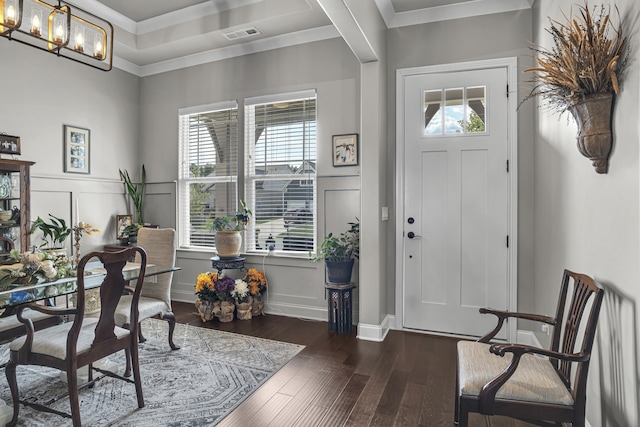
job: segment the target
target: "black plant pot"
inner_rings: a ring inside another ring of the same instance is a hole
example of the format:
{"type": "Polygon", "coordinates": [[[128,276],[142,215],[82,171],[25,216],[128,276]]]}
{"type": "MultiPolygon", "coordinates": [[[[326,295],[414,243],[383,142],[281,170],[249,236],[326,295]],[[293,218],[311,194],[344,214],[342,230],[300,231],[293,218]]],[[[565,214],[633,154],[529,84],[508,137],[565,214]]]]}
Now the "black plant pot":
{"type": "Polygon", "coordinates": [[[350,283],[351,279],[352,271],[354,263],[353,258],[352,260],[343,262],[342,261],[334,262],[325,260],[325,266],[327,275],[327,279],[329,283],[338,284],[343,284],[350,283]]]}

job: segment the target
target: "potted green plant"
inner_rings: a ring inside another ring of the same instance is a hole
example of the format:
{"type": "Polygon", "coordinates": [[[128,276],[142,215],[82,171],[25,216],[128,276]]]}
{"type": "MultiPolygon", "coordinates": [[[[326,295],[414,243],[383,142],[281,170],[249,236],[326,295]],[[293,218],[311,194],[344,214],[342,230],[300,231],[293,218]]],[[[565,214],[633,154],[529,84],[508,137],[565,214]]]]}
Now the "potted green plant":
{"type": "Polygon", "coordinates": [[[211,225],[211,229],[215,232],[215,244],[217,253],[220,258],[224,259],[234,258],[239,256],[242,242],[242,238],[241,233],[245,228],[252,214],[251,210],[247,208],[246,202],[240,199],[241,209],[236,212],[234,216],[220,217],[213,218],[211,225]]]}
{"type": "Polygon", "coordinates": [[[51,220],[48,222],[40,217],[33,221],[30,233],[33,234],[39,229],[42,233],[43,243],[39,246],[48,251],[63,251],[66,255],[66,250],[63,245],[65,241],[71,233],[72,229],[68,227],[65,220],[49,214],[51,220]]]}
{"type": "Polygon", "coordinates": [[[136,221],[139,225],[144,223],[143,210],[143,201],[146,183],[146,171],[143,163],[141,171],[141,183],[134,183],[130,177],[129,173],[125,170],[119,170],[120,177],[124,184],[131,201],[133,202],[136,214],[136,221]]]}
{"type": "Polygon", "coordinates": [[[317,255],[309,254],[310,260],[317,261],[324,259],[328,282],[337,284],[350,282],[355,259],[359,259],[359,236],[360,226],[359,221],[356,217],[356,222],[349,223],[350,227],[347,231],[337,235],[330,233],[324,238],[319,248],[317,255]]]}
{"type": "Polygon", "coordinates": [[[615,25],[611,22],[609,10],[601,5],[597,13],[592,14],[585,2],[585,6],[577,5],[578,13],[573,16],[569,16],[564,23],[550,19],[550,27],[547,31],[552,35],[554,45],[550,50],[537,46],[532,49],[539,55],[536,59],[538,66],[523,70],[534,74],[535,84],[525,100],[539,96],[546,100],[552,109],[562,113],[570,111],[578,126],[577,142],[580,153],[591,160],[597,173],[607,173],[608,159],[612,144],[611,121],[614,95],[619,92],[619,80],[627,61],[625,52],[627,41],[622,32],[622,24],[615,25]]]}
{"type": "Polygon", "coordinates": [[[123,235],[127,236],[127,240],[129,244],[133,244],[137,243],[137,236],[139,229],[143,227],[141,226],[143,225],[135,223],[133,224],[127,225],[122,231],[123,235]]]}

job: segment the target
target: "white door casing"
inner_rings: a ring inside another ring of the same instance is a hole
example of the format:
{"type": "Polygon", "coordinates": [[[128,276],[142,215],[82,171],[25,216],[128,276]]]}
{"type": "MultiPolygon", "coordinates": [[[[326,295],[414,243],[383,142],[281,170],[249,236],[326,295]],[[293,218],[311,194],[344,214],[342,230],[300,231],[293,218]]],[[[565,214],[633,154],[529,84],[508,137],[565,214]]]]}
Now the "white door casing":
{"type": "MultiPolygon", "coordinates": [[[[515,130],[515,95],[507,98],[508,82],[515,80],[516,59],[508,59],[399,70],[397,74],[397,164],[397,204],[396,269],[399,285],[396,292],[396,327],[456,335],[479,336],[493,328],[496,317],[478,314],[478,307],[514,310],[516,305],[516,193],[517,180],[515,130]],[[437,135],[425,135],[425,94],[443,89],[443,99],[459,88],[485,87],[486,97],[486,132],[437,135]]],[[[515,338],[515,321],[498,338],[515,338]]]]}

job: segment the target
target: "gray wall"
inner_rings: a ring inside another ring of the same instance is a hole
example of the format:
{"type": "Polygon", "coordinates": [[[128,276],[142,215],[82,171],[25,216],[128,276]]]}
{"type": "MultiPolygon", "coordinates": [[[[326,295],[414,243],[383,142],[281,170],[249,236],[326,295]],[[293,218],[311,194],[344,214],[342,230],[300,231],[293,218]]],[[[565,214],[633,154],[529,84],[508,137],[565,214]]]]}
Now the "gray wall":
{"type": "MultiPolygon", "coordinates": [[[[609,174],[597,175],[589,160],[578,152],[575,139],[577,128],[572,118],[559,117],[543,109],[536,115],[534,150],[535,178],[535,253],[534,302],[536,311],[548,314],[554,313],[560,277],[564,268],[588,274],[603,284],[606,294],[589,375],[587,417],[592,427],[640,425],[639,417],[638,334],[640,326],[637,307],[640,302],[639,268],[639,192],[639,84],[640,76],[637,39],[640,5],[636,0],[617,0],[616,4],[632,38],[629,65],[622,81],[622,89],[615,102],[613,122],[614,148],[610,157],[609,174]]],[[[562,12],[568,13],[576,2],[569,0],[537,1],[534,10],[534,42],[550,48],[552,41],[545,29],[549,26],[547,16],[563,22],[562,12]]]]}
{"type": "MultiPolygon", "coordinates": [[[[31,170],[32,182],[32,220],[39,216],[46,217],[49,213],[75,223],[76,199],[81,219],[100,229],[101,233],[84,237],[81,243],[84,252],[115,241],[114,215],[127,213],[126,201],[117,168],[137,170],[139,163],[139,78],[118,70],[105,73],[3,38],[0,41],[0,79],[2,83],[0,109],[0,132],[21,137],[21,159],[36,162],[31,170]],[[64,173],[63,131],[64,124],[91,129],[90,175],[64,173]]],[[[32,239],[34,244],[40,243],[38,239],[32,239]]],[[[71,249],[71,241],[66,243],[71,249]]]]}
{"type": "MultiPolygon", "coordinates": [[[[157,194],[147,199],[157,207],[146,211],[148,221],[161,224],[175,223],[175,203],[169,203],[175,196],[175,186],[171,183],[177,179],[178,109],[222,101],[237,100],[242,110],[243,98],[316,88],[318,100],[318,189],[319,223],[318,236],[323,237],[325,233],[346,231],[347,225],[360,213],[360,167],[334,168],[331,161],[331,135],[358,132],[359,104],[359,64],[341,38],[244,56],[143,78],[141,88],[141,129],[140,148],[150,181],[158,183],[150,186],[157,194]]],[[[324,263],[311,263],[306,257],[296,258],[248,256],[246,264],[265,270],[269,284],[267,312],[326,320],[326,301],[324,297],[324,263]]],[[[209,258],[215,254],[207,251],[179,250],[178,263],[182,268],[173,287],[174,300],[194,301],[194,285],[197,274],[211,269],[209,258]]],[[[241,124],[241,138],[245,135],[241,124]]]]}

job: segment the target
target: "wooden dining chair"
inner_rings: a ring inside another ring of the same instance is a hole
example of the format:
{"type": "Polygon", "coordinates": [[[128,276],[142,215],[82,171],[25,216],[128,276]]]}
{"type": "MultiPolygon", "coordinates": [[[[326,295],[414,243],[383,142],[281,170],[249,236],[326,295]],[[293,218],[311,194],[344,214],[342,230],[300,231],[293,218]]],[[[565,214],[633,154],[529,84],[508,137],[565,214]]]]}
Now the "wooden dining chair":
{"type": "MultiPolygon", "coordinates": [[[[171,298],[171,288],[173,272],[169,272],[146,279],[142,286],[141,294],[138,303],[139,313],[138,322],[153,317],[157,317],[168,322],[169,329],[168,334],[169,345],[174,350],[180,349],[173,341],[176,320],[172,311],[171,298]]],[[[143,227],[138,232],[137,246],[144,248],[147,255],[147,261],[149,265],[168,266],[174,266],[176,254],[175,230],[170,228],[160,229],[143,227]]],[[[115,313],[116,324],[121,327],[129,329],[131,324],[130,309],[132,296],[128,295],[121,298],[115,313]]],[[[145,341],[140,324],[138,328],[139,342],[145,341]]],[[[130,376],[130,366],[128,361],[124,376],[130,376]]]]}
{"type": "Polygon", "coordinates": [[[76,306],[69,308],[55,308],[32,304],[26,304],[30,309],[53,315],[64,315],[73,316],[73,320],[41,331],[35,332],[31,321],[23,316],[23,307],[19,308],[17,315],[19,320],[27,325],[27,335],[10,342],[10,359],[5,370],[12,396],[13,410],[13,417],[8,426],[15,426],[18,420],[20,403],[41,410],[52,412],[52,409],[41,404],[20,400],[15,368],[19,365],[37,365],[55,368],[65,372],[67,377],[71,414],[53,411],[55,413],[72,419],[74,427],[81,427],[77,370],[84,366],[89,366],[89,382],[81,387],[92,386],[95,382],[93,376],[94,371],[135,384],[138,408],[144,407],[144,402],[138,360],[138,307],[137,307],[146,267],[146,253],[141,247],[131,247],[118,252],[93,252],[83,257],[77,268],[77,293],[76,306]],[[99,260],[107,273],[102,279],[100,288],[101,308],[99,318],[85,318],[85,283],[91,275],[85,271],[87,263],[96,259],[99,260]],[[134,381],[113,373],[101,370],[92,365],[96,361],[122,350],[126,350],[131,353],[134,381]],[[133,324],[129,330],[116,326],[114,318],[115,309],[125,289],[133,292],[130,315],[133,324]],[[139,276],[132,288],[123,276],[123,269],[130,258],[140,255],[140,269],[139,276]]]}
{"type": "Polygon", "coordinates": [[[480,309],[481,313],[492,314],[497,317],[497,327],[476,342],[458,341],[458,365],[455,421],[461,427],[468,427],[468,416],[470,412],[486,415],[501,415],[523,420],[536,425],[558,425],[564,421],[580,427],[585,426],[586,388],[587,376],[600,308],[604,292],[589,276],[565,270],[563,275],[557,309],[555,317],[485,309],[480,309]],[[526,345],[505,343],[490,343],[508,318],[526,319],[551,325],[553,332],[550,348],[544,349],[526,345]]]}

